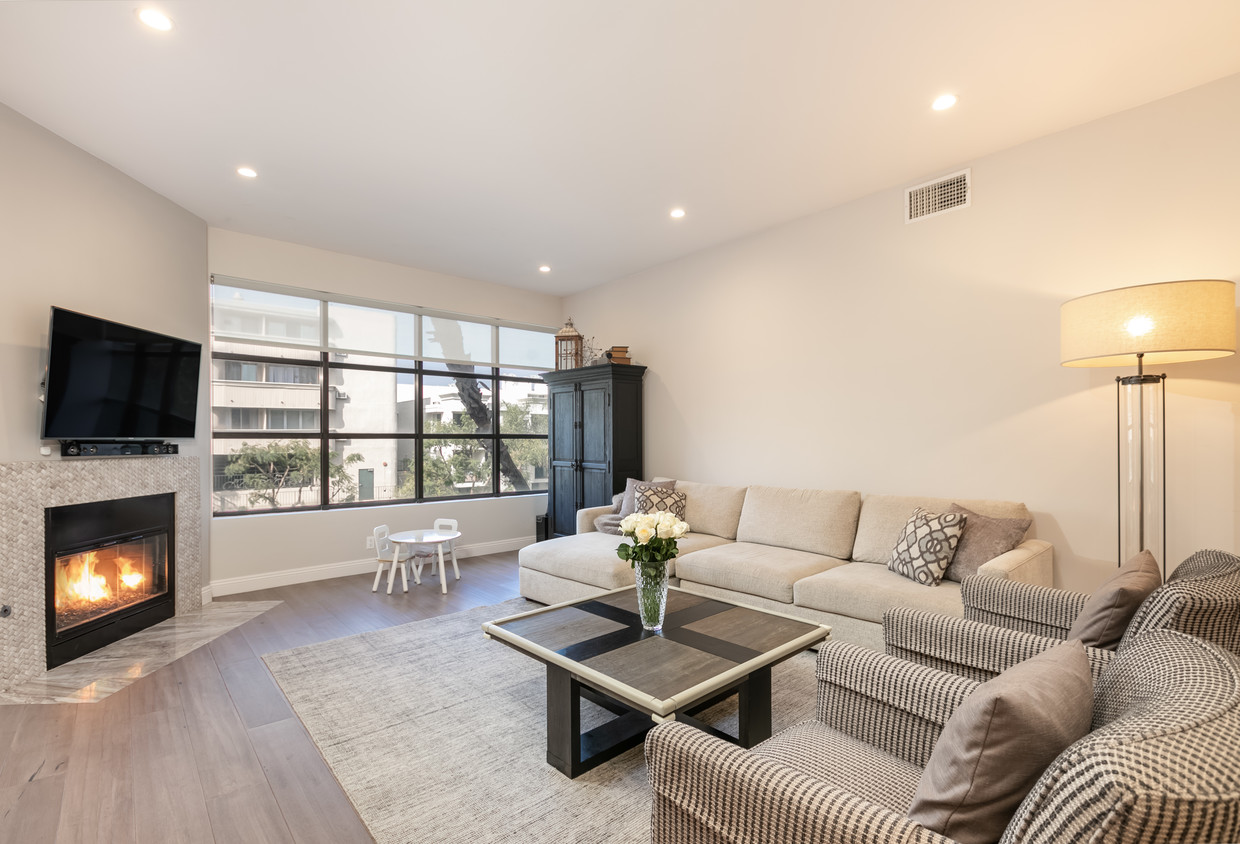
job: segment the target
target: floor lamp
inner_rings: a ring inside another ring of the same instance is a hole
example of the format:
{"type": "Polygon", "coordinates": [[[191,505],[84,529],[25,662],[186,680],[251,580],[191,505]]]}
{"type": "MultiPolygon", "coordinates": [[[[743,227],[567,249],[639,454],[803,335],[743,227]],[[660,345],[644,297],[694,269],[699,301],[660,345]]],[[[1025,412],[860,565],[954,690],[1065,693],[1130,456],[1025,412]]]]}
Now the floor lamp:
{"type": "Polygon", "coordinates": [[[1166,576],[1165,447],[1164,375],[1146,374],[1145,366],[1201,360],[1234,354],[1236,346],[1236,306],[1234,282],[1223,280],[1184,280],[1120,288],[1072,299],[1061,306],[1061,364],[1072,367],[1112,367],[1137,365],[1137,375],[1117,376],[1117,414],[1118,564],[1142,550],[1149,550],[1160,558],[1166,576]]]}

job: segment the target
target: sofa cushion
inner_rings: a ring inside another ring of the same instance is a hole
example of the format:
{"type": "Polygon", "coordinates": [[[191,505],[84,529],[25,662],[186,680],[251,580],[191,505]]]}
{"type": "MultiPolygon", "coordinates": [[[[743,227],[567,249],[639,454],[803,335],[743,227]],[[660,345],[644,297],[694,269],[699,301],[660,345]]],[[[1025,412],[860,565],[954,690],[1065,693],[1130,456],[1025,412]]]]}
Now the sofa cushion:
{"type": "Polygon", "coordinates": [[[852,555],[852,561],[885,564],[912,511],[918,506],[933,512],[946,512],[954,502],[980,514],[996,518],[1028,518],[1030,514],[1025,504],[1000,501],[883,495],[867,495],[862,503],[852,555]]]}
{"type": "Polygon", "coordinates": [[[847,560],[852,552],[861,502],[860,493],[853,491],[837,491],[751,486],[747,491],[737,531],[737,541],[787,548],[847,560]]]}
{"type": "Polygon", "coordinates": [[[914,510],[890,555],[888,566],[889,570],[925,586],[937,586],[951,562],[965,527],[965,515],[958,513],[931,513],[919,507],[914,510]]]}
{"type": "MultiPolygon", "coordinates": [[[[519,550],[519,566],[605,589],[613,589],[634,584],[634,577],[630,564],[616,556],[616,549],[621,542],[631,542],[628,538],[593,532],[547,540],[529,545],[519,550]]],[[[677,563],[682,556],[728,541],[715,536],[690,534],[678,540],[679,555],[668,563],[669,576],[675,576],[677,563]]]]}
{"type": "Polygon", "coordinates": [[[671,489],[675,488],[676,480],[650,481],[643,481],[638,479],[628,478],[626,482],[626,488],[624,492],[619,514],[623,517],[637,512],[636,497],[637,486],[642,486],[671,489]]]}
{"type": "Polygon", "coordinates": [[[1017,547],[1022,541],[1032,523],[1032,518],[1018,518],[1014,519],[989,517],[954,503],[946,512],[963,514],[966,518],[964,530],[950,565],[944,575],[946,579],[962,582],[965,577],[975,575],[983,564],[1017,547]]]}
{"type": "Polygon", "coordinates": [[[964,616],[959,584],[943,580],[937,588],[930,589],[890,571],[886,567],[867,564],[852,563],[813,575],[796,583],[794,590],[794,603],[799,606],[881,624],[884,611],[893,606],[906,606],[958,617],[964,616]]]}
{"type": "Polygon", "coordinates": [[[742,593],[760,596],[785,603],[793,603],[793,584],[804,578],[845,563],[841,560],[797,550],[744,542],[735,542],[706,549],[678,559],[676,573],[684,581],[709,585],[742,593]]]}
{"type": "Polygon", "coordinates": [[[908,814],[911,819],[963,844],[992,844],[1000,839],[1021,802],[1045,770],[1068,747],[1089,732],[1093,711],[1093,685],[1088,660],[1080,641],[1068,641],[1020,663],[982,685],[950,716],[923,772],[908,814]]]}
{"type": "Polygon", "coordinates": [[[738,525],[746,495],[747,487],[726,486],[678,480],[676,490],[686,494],[684,519],[695,533],[713,534],[728,539],[736,539],[738,525]]]}
{"type": "Polygon", "coordinates": [[[1089,597],[1067,634],[1068,639],[1081,639],[1085,645],[1106,649],[1116,648],[1140,606],[1162,583],[1161,573],[1152,554],[1147,549],[1133,556],[1089,597]]]}

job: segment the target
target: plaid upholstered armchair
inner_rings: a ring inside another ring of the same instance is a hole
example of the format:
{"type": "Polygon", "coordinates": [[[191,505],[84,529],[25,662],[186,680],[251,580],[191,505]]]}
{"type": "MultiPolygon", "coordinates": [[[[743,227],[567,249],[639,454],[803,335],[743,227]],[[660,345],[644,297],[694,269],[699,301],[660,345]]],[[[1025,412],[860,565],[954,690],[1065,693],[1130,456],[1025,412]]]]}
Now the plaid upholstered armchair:
{"type": "MultiPolygon", "coordinates": [[[[981,681],[1064,640],[1090,595],[987,577],[970,577],[962,585],[965,618],[953,618],[903,607],[889,609],[884,616],[884,637],[888,654],[981,681]]],[[[1211,641],[1240,655],[1240,557],[1217,550],[1202,550],[1190,556],[1138,608],[1123,636],[1127,639],[1155,629],[1173,629],[1211,641]]],[[[1086,650],[1097,674],[1109,661],[1112,653],[1091,648],[1086,650]]]]}
{"type": "MultiPolygon", "coordinates": [[[[657,726],[646,738],[646,753],[653,790],[652,836],[655,844],[736,844],[945,842],[952,841],[907,817],[923,769],[950,715],[980,686],[975,681],[840,642],[828,642],[818,654],[818,718],[790,727],[749,751],[677,722],[657,726]]],[[[1208,844],[1240,839],[1240,669],[1235,657],[1207,642],[1172,631],[1154,631],[1126,642],[1095,683],[1092,730],[1065,750],[1047,767],[1013,815],[1000,840],[1005,844],[1049,844],[1066,841],[1208,844]]]]}

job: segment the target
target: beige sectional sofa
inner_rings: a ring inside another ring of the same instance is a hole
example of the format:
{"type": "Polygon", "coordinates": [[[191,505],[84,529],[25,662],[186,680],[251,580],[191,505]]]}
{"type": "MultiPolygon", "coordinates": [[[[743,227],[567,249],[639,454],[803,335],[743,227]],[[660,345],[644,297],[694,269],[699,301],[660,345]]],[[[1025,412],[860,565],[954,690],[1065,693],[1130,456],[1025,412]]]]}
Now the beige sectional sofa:
{"type": "MultiPolygon", "coordinates": [[[[833,626],[833,637],[883,650],[882,615],[891,606],[909,606],[962,617],[961,584],[944,579],[937,587],[927,587],[888,570],[886,563],[910,515],[917,506],[940,513],[954,503],[993,518],[1029,518],[1028,509],[1021,503],[966,499],[862,494],[854,491],[809,490],[758,486],[741,487],[677,481],[676,489],[686,494],[686,519],[693,531],[680,541],[680,552],[669,573],[682,588],[704,595],[775,610],[833,626]]],[[[635,583],[632,569],[614,553],[623,538],[595,531],[594,518],[611,511],[609,506],[582,510],[577,515],[577,534],[530,545],[519,551],[521,594],[544,604],[579,599],[635,583]]],[[[1019,546],[981,566],[979,574],[1050,586],[1052,581],[1053,548],[1048,542],[1027,537],[1019,546]]]]}

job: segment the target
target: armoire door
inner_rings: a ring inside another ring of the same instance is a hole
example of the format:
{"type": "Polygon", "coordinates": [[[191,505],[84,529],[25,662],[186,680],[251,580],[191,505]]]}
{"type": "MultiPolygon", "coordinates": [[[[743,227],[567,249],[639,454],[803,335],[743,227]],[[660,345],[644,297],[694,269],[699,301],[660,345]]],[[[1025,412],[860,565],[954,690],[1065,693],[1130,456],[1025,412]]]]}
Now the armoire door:
{"type": "Polygon", "coordinates": [[[552,389],[550,393],[550,408],[549,455],[551,476],[549,510],[552,520],[552,531],[558,535],[566,535],[575,533],[576,512],[581,495],[580,486],[580,474],[577,467],[579,430],[577,426],[579,393],[571,383],[564,388],[552,389]]]}
{"type": "Polygon", "coordinates": [[[611,392],[610,383],[583,384],[580,392],[581,404],[581,459],[582,507],[593,507],[611,503],[612,493],[611,462],[611,419],[610,406],[611,392]]]}

